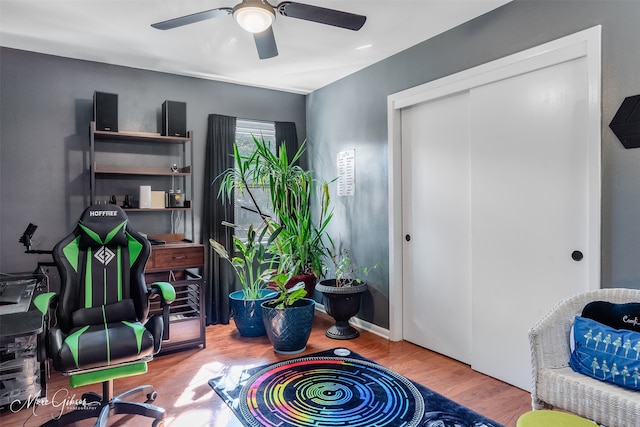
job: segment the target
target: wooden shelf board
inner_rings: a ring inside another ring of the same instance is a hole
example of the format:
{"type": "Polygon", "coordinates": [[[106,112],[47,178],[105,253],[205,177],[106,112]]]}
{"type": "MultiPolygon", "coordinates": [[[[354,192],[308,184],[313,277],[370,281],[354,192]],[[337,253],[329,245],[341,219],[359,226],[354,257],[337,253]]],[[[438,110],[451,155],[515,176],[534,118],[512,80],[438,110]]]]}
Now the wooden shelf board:
{"type": "Polygon", "coordinates": [[[114,132],[94,130],[94,138],[97,140],[125,141],[148,142],[159,143],[182,144],[191,141],[190,137],[163,136],[158,133],[127,131],[114,132]]]}
{"type": "Polygon", "coordinates": [[[96,174],[135,175],[145,175],[168,176],[191,176],[191,167],[187,166],[180,168],[178,172],[172,172],[170,168],[166,167],[135,166],[108,165],[94,163],[94,171],[96,174]]]}
{"type": "Polygon", "coordinates": [[[189,207],[167,207],[165,208],[123,208],[124,211],[129,212],[148,212],[173,211],[189,211],[192,209],[189,207]]]}

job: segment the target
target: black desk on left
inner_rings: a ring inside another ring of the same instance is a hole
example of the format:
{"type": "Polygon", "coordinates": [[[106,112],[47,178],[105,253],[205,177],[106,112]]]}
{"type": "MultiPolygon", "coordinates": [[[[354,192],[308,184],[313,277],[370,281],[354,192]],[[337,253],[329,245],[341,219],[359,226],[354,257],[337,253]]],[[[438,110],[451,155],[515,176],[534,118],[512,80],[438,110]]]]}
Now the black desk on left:
{"type": "Polygon", "coordinates": [[[38,358],[39,351],[38,346],[39,338],[45,329],[43,314],[32,302],[34,296],[47,290],[47,276],[24,273],[10,275],[0,274],[0,342],[0,408],[12,405],[46,395],[46,366],[38,358]]]}

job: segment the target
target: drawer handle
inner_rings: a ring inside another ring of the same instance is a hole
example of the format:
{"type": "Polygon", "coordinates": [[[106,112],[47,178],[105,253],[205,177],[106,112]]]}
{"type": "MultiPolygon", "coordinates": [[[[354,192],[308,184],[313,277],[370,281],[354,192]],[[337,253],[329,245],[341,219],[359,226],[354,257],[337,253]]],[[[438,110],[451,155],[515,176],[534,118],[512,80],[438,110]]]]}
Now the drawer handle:
{"type": "Polygon", "coordinates": [[[174,255],[173,258],[174,259],[178,260],[181,259],[185,259],[188,257],[185,255],[174,255]]]}

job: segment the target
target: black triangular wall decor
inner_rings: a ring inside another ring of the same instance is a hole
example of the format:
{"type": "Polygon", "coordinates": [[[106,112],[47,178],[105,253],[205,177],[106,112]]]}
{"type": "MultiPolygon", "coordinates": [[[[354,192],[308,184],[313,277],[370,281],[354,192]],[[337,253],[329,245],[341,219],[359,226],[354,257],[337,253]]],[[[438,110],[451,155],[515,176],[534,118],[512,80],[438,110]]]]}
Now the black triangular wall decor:
{"type": "Polygon", "coordinates": [[[609,126],[614,133],[619,139],[625,148],[640,148],[640,95],[625,98],[612,120],[609,126]]]}

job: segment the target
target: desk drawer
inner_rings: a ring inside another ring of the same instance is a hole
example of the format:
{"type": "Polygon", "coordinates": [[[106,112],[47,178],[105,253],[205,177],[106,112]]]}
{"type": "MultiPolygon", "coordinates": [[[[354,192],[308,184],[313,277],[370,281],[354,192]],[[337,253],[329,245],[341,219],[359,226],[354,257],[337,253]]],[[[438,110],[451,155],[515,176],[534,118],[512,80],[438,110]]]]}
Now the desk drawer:
{"type": "Polygon", "coordinates": [[[152,260],[151,265],[147,265],[147,269],[162,270],[169,270],[175,268],[180,268],[200,266],[204,264],[204,248],[200,245],[190,247],[177,247],[173,248],[169,246],[163,247],[154,247],[152,250],[152,260]]]}

